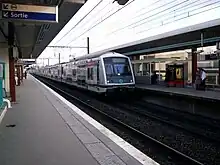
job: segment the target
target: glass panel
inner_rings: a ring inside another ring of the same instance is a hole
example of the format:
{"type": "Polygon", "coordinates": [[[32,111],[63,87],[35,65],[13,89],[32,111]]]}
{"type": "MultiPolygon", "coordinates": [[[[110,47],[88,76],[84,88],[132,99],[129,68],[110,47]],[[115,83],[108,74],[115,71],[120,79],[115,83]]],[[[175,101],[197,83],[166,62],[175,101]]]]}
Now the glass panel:
{"type": "Polygon", "coordinates": [[[128,59],[126,58],[112,57],[108,57],[110,58],[104,58],[104,62],[106,74],[108,77],[108,75],[111,76],[120,76],[124,75],[127,76],[131,76],[131,70],[128,59]]]}

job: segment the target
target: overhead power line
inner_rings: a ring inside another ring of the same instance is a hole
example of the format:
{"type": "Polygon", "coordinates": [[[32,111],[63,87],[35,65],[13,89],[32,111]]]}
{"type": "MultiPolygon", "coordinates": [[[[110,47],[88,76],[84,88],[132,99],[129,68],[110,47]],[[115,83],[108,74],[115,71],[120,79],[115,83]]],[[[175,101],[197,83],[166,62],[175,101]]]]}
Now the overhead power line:
{"type": "Polygon", "coordinates": [[[91,28],[88,29],[78,36],[72,40],[68,43],[66,44],[68,45],[72,42],[74,41],[83,35],[87,32],[94,28],[95,27],[103,22],[107,19],[111,17],[113,15],[121,10],[136,0],[132,0],[132,1],[128,3],[114,12],[99,22],[91,27],[91,28]]]}
{"type": "Polygon", "coordinates": [[[67,35],[68,35],[68,33],[78,25],[91,13],[103,0],[100,0],[91,10],[78,21],[77,24],[76,24],[67,32],[62,36],[62,38],[58,40],[55,44],[56,44],[60,41],[67,35]]]}
{"type": "MultiPolygon", "coordinates": [[[[122,30],[130,27],[131,28],[138,27],[144,24],[149,23],[152,21],[154,21],[159,18],[159,20],[162,16],[164,17],[166,16],[164,15],[160,16],[162,15],[159,16],[158,14],[162,14],[163,13],[159,12],[155,14],[144,18],[138,21],[125,26],[117,29],[114,31],[107,34],[106,36],[110,35],[122,30]],[[151,17],[155,17],[150,20],[148,20],[147,19],[151,18],[151,17]],[[146,19],[148,21],[143,22],[146,19]],[[154,16],[158,15],[157,17],[154,16]]],[[[212,1],[208,1],[210,0],[206,1],[202,3],[198,1],[195,1],[185,5],[186,6],[180,6],[180,7],[176,9],[169,12],[170,13],[165,14],[168,15],[174,12],[174,11],[177,12],[183,11],[185,12],[181,14],[183,14],[187,12],[189,12],[185,10],[192,8],[192,7],[193,6],[191,6],[187,8],[186,7],[192,4],[194,4],[194,6],[193,7],[195,7],[195,6],[199,8],[205,7],[204,6],[204,5],[207,6],[207,5],[205,5],[208,2],[212,3],[208,5],[213,5],[212,1]],[[197,6],[199,5],[203,5],[203,6],[197,6]],[[194,3],[196,2],[199,2],[195,4],[194,3]]],[[[178,6],[183,3],[182,2],[176,5],[174,6],[178,6]]],[[[176,15],[176,17],[180,16],[180,14],[178,15],[176,15]]],[[[172,17],[173,19],[173,16],[169,17],[171,18],[172,17]]],[[[167,9],[163,11],[163,12],[167,10],[167,9]]],[[[192,9],[194,10],[196,9],[192,9]]]]}

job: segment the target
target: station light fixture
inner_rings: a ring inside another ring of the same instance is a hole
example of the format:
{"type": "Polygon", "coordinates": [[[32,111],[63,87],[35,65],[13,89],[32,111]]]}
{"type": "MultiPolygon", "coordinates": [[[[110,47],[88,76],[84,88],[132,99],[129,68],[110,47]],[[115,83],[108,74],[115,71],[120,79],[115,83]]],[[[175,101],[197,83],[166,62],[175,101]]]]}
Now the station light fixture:
{"type": "Polygon", "coordinates": [[[124,5],[130,0],[114,0],[113,3],[116,1],[119,5],[124,5]]]}

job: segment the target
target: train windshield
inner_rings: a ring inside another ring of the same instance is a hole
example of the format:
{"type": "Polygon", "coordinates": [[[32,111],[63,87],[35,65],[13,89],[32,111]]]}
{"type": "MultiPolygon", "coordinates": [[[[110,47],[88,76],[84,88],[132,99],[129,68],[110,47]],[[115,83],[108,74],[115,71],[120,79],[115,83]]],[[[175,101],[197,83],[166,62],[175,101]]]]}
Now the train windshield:
{"type": "Polygon", "coordinates": [[[128,59],[127,58],[115,57],[107,57],[109,58],[104,58],[104,62],[106,74],[108,76],[130,76],[132,75],[131,70],[128,59]]]}

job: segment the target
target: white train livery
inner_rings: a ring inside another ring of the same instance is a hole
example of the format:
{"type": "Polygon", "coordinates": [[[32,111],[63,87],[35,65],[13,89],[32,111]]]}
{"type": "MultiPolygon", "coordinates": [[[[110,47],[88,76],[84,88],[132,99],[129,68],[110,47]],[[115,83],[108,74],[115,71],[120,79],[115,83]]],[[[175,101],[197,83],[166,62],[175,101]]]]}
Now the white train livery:
{"type": "Polygon", "coordinates": [[[34,74],[38,75],[52,79],[56,81],[60,81],[77,87],[82,88],[99,93],[105,93],[117,91],[133,91],[135,86],[135,80],[133,71],[130,59],[126,56],[118,53],[112,52],[100,54],[90,54],[86,56],[80,57],[71,62],[60,64],[55,64],[57,65],[43,67],[35,70],[34,74]]]}

